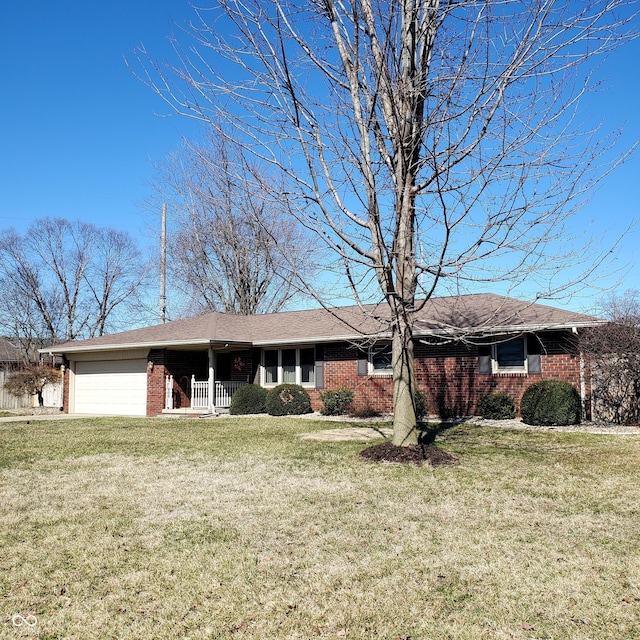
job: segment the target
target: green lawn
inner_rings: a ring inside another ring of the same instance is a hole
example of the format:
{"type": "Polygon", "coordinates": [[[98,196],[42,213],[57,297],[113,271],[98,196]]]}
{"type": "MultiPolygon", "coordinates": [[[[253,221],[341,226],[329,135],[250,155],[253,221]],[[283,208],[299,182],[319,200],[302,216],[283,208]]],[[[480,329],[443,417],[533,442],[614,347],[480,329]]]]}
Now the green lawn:
{"type": "Polygon", "coordinates": [[[299,433],[330,428],[332,423],[293,419],[239,418],[206,420],[102,419],[0,424],[0,638],[81,639],[263,638],[508,639],[640,639],[640,437],[508,430],[462,425],[441,432],[435,443],[460,458],[459,465],[439,468],[365,464],[357,455],[365,443],[300,440],[299,433]],[[28,628],[17,616],[35,615],[36,624],[28,628]]]}

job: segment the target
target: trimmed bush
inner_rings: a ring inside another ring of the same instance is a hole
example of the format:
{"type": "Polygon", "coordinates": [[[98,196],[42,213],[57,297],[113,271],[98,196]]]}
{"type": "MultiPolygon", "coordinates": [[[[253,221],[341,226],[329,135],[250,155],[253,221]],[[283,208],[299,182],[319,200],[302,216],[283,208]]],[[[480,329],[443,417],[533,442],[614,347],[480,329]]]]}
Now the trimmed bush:
{"type": "Polygon", "coordinates": [[[416,390],[414,398],[416,419],[419,421],[423,420],[427,413],[427,397],[426,393],[420,390],[416,390]]]}
{"type": "Polygon", "coordinates": [[[266,400],[267,390],[255,384],[248,384],[237,389],[231,399],[229,412],[233,415],[240,415],[266,413],[266,400]]]}
{"type": "Polygon", "coordinates": [[[354,399],[354,391],[345,387],[342,387],[336,390],[328,390],[321,393],[320,398],[323,403],[320,413],[324,415],[332,416],[343,415],[347,413],[354,399]]]}
{"type": "Polygon", "coordinates": [[[374,409],[370,404],[366,404],[366,405],[358,409],[353,410],[353,409],[349,412],[350,417],[362,419],[374,418],[375,417],[380,417],[380,412],[374,409]]]}
{"type": "Polygon", "coordinates": [[[488,419],[503,420],[515,418],[515,404],[514,400],[509,394],[502,392],[495,392],[487,395],[481,398],[479,407],[482,417],[488,419]]]}
{"type": "Polygon", "coordinates": [[[521,405],[521,413],[522,419],[525,424],[545,426],[552,425],[568,425],[581,423],[581,401],[577,390],[569,383],[556,380],[544,380],[528,386],[522,398],[521,405]]]}
{"type": "Polygon", "coordinates": [[[274,416],[293,415],[298,415],[312,412],[310,398],[306,390],[299,385],[293,384],[282,384],[268,391],[266,398],[266,409],[269,414],[274,416]]]}

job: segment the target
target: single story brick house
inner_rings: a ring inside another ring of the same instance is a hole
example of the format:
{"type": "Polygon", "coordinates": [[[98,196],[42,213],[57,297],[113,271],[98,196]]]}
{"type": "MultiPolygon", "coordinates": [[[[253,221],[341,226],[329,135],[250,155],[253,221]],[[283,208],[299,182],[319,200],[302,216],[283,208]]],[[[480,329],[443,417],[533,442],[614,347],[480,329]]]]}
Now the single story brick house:
{"type": "MultiPolygon", "coordinates": [[[[310,394],[314,410],[321,407],[320,392],[345,386],[354,390],[355,408],[388,412],[392,411],[392,383],[390,360],[389,308],[385,305],[367,305],[243,316],[214,312],[191,318],[91,339],[64,343],[46,350],[64,356],[64,410],[71,413],[154,416],[164,413],[212,413],[229,406],[230,397],[239,386],[253,382],[269,388],[283,382],[300,383],[310,394]]],[[[427,395],[429,413],[451,416],[475,414],[481,396],[496,391],[507,391],[518,403],[527,385],[544,378],[561,379],[573,384],[583,396],[587,413],[590,388],[588,369],[578,350],[576,337],[581,329],[601,323],[593,317],[540,304],[533,304],[493,294],[475,294],[431,299],[416,313],[414,343],[417,384],[427,395]]]]}

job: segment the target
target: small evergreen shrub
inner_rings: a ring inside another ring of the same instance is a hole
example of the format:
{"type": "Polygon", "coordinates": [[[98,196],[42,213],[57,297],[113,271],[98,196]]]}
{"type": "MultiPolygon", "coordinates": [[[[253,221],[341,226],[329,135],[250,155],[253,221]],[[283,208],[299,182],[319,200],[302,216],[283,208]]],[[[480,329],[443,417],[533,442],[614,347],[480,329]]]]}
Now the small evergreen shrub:
{"type": "Polygon", "coordinates": [[[342,387],[336,390],[326,390],[319,395],[323,405],[319,412],[324,415],[332,416],[343,415],[347,413],[354,399],[354,391],[345,387],[342,387]]]}
{"type": "Polygon", "coordinates": [[[416,390],[414,398],[416,419],[421,422],[425,417],[427,413],[427,397],[426,393],[420,390],[416,390]]]}
{"type": "Polygon", "coordinates": [[[544,380],[528,386],[522,398],[521,405],[521,413],[522,419],[525,424],[545,426],[550,425],[568,425],[581,423],[581,401],[577,390],[569,383],[556,380],[544,380]]]}
{"type": "Polygon", "coordinates": [[[231,399],[229,412],[233,415],[240,415],[266,413],[266,400],[267,390],[255,384],[248,384],[237,389],[231,399]]]}
{"type": "Polygon", "coordinates": [[[309,395],[305,389],[299,385],[293,384],[281,384],[267,392],[266,401],[266,407],[267,413],[274,416],[293,415],[299,415],[311,412],[311,404],[309,395]]]}
{"type": "Polygon", "coordinates": [[[482,417],[488,419],[503,420],[515,418],[515,404],[514,400],[509,394],[502,392],[495,392],[487,395],[481,398],[479,407],[482,417]]]}

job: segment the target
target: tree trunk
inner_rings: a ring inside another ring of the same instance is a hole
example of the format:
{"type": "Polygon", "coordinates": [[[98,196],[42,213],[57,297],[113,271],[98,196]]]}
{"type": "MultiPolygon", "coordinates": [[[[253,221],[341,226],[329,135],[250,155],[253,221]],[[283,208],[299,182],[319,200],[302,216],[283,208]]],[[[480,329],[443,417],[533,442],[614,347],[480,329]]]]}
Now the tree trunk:
{"type": "Polygon", "coordinates": [[[401,312],[394,326],[392,341],[392,360],[394,395],[394,401],[393,444],[400,446],[407,446],[418,443],[417,423],[414,398],[416,388],[415,383],[414,357],[412,335],[412,323],[411,316],[401,312]]]}

